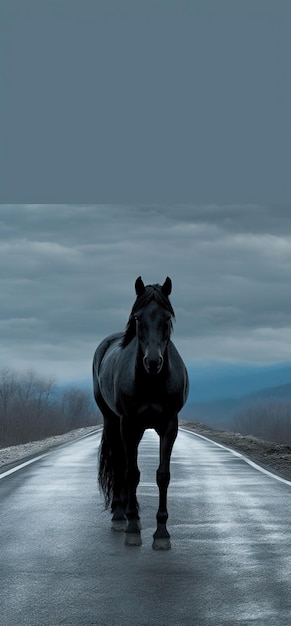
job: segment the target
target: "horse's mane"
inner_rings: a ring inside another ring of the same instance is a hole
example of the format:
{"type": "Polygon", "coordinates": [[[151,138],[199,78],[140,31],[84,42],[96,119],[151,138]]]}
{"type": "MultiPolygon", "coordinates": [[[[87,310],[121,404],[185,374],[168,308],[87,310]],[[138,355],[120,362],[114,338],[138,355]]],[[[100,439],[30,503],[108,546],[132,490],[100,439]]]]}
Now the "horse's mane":
{"type": "MultiPolygon", "coordinates": [[[[134,303],[124,332],[119,345],[123,348],[126,347],[135,336],[136,332],[136,324],[134,316],[138,310],[143,308],[148,305],[150,301],[154,300],[165,309],[169,312],[171,316],[175,319],[174,311],[168,297],[163,293],[161,285],[157,284],[147,285],[141,295],[137,297],[134,303]]],[[[172,320],[171,322],[171,331],[172,329],[172,320]]]]}

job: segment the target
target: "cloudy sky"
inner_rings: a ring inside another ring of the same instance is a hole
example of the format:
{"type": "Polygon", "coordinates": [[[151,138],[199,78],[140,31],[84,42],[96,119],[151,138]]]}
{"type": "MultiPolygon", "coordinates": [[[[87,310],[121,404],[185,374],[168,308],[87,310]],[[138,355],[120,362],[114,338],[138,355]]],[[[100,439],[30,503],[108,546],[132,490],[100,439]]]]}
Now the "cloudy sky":
{"type": "Polygon", "coordinates": [[[141,274],[145,283],[162,283],[168,274],[173,280],[171,300],[176,314],[173,338],[188,366],[213,363],[260,364],[291,362],[291,307],[290,286],[291,264],[291,207],[244,206],[142,205],[2,205],[0,209],[1,333],[1,366],[22,369],[32,368],[39,372],[56,376],[60,380],[79,380],[90,378],[93,352],[99,341],[106,335],[124,329],[135,297],[134,281],[141,274]]]}
{"type": "Polygon", "coordinates": [[[134,281],[140,273],[146,283],[162,282],[168,274],[173,280],[172,302],[176,313],[174,339],[189,366],[213,363],[262,364],[291,362],[290,322],[291,164],[291,0],[25,0],[0,0],[1,99],[0,185],[1,365],[53,374],[62,380],[87,379],[95,346],[106,334],[124,328],[134,297],[134,281]]]}

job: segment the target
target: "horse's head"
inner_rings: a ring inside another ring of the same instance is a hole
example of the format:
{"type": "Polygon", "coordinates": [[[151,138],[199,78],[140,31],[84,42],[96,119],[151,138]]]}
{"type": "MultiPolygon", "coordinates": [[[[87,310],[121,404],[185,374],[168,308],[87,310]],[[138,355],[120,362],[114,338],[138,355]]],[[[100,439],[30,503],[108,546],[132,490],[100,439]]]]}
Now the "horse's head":
{"type": "Polygon", "coordinates": [[[135,287],[137,298],[132,310],[132,317],[134,318],[136,326],[136,335],[139,341],[139,345],[143,355],[143,364],[147,373],[153,375],[157,374],[161,371],[164,361],[164,355],[170,336],[172,328],[172,317],[174,317],[174,313],[168,297],[170,295],[172,286],[171,280],[168,276],[163,285],[149,285],[145,286],[140,276],[135,283],[135,287]]]}

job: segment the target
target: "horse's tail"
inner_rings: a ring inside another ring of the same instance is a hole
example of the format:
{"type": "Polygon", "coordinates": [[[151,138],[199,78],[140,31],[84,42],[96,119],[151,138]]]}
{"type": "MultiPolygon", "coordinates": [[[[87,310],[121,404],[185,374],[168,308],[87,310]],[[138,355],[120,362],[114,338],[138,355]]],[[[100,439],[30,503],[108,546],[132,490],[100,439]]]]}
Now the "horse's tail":
{"type": "Polygon", "coordinates": [[[100,488],[103,493],[105,501],[105,509],[109,508],[112,502],[113,492],[113,485],[114,479],[112,458],[112,454],[107,440],[103,431],[101,442],[99,449],[99,463],[98,480],[100,488]]]}

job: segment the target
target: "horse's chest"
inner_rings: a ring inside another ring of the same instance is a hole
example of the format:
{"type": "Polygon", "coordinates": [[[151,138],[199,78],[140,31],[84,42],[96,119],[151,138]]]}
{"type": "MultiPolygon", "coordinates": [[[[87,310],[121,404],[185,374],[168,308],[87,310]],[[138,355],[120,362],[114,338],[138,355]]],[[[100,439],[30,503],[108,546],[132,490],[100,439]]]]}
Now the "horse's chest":
{"type": "Polygon", "coordinates": [[[163,384],[159,384],[158,380],[153,381],[145,380],[143,384],[138,385],[135,390],[135,398],[138,414],[146,412],[160,414],[164,411],[169,401],[169,399],[166,386],[163,384]]]}
{"type": "Polygon", "coordinates": [[[138,405],[137,411],[138,415],[145,414],[153,415],[154,414],[158,414],[158,415],[162,414],[164,410],[164,406],[160,403],[156,402],[143,402],[138,405]]]}

